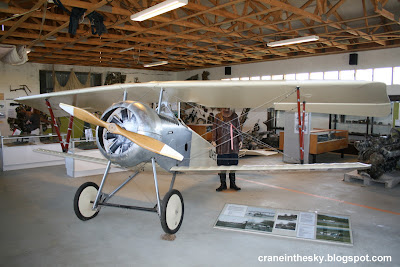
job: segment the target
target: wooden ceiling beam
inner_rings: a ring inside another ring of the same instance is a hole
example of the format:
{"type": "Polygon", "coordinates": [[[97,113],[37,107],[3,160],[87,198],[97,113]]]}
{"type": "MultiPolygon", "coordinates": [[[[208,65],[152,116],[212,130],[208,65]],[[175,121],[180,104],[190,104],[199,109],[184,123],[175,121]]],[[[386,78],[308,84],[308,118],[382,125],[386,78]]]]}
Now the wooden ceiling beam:
{"type": "MultiPolygon", "coordinates": [[[[328,19],[324,21],[321,16],[308,12],[304,10],[277,0],[257,0],[274,6],[275,6],[293,13],[303,16],[308,17],[308,18],[320,23],[328,22],[330,27],[332,27],[336,29],[341,29],[343,25],[339,23],[341,22],[334,22],[328,19]]],[[[365,38],[369,41],[372,40],[363,32],[359,31],[355,31],[350,28],[346,26],[344,26],[345,30],[349,33],[353,35],[358,37],[365,38]]]]}
{"type": "Polygon", "coordinates": [[[31,9],[31,10],[20,18],[19,18],[17,22],[14,23],[12,27],[8,30],[6,34],[5,34],[0,38],[0,42],[4,41],[7,37],[17,29],[18,29],[19,26],[30,17],[32,12],[35,11],[41,7],[47,0],[39,0],[31,9]]]}
{"type": "Polygon", "coordinates": [[[383,8],[381,5],[377,5],[376,9],[375,7],[375,12],[380,15],[390,20],[390,21],[397,22],[395,23],[400,24],[400,20],[399,15],[396,15],[383,8]]]}

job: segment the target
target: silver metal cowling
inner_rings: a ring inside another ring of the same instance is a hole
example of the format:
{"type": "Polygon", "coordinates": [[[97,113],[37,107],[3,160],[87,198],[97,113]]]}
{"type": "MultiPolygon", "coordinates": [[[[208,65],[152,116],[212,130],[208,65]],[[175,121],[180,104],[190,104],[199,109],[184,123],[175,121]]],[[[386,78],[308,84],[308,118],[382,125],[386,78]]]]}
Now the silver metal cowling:
{"type": "MultiPolygon", "coordinates": [[[[155,111],[148,106],[140,102],[134,101],[126,101],[116,103],[111,106],[105,111],[101,117],[102,120],[115,123],[127,130],[155,138],[170,146],[179,152],[187,159],[189,158],[190,154],[191,132],[184,126],[180,124],[176,118],[166,116],[162,114],[158,115],[155,111]]],[[[97,127],[96,134],[97,144],[100,151],[107,159],[114,163],[124,167],[132,167],[144,162],[150,162],[153,156],[159,165],[168,171],[172,166],[188,166],[188,160],[181,162],[151,152],[135,144],[123,136],[112,134],[102,127],[97,127]]]]}

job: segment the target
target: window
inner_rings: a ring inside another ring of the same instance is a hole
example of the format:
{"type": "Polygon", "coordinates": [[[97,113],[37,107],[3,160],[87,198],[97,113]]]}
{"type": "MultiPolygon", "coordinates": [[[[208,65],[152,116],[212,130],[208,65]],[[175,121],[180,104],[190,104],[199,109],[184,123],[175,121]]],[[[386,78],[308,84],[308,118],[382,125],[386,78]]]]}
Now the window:
{"type": "Polygon", "coordinates": [[[382,82],[388,84],[386,85],[391,85],[392,83],[392,68],[378,68],[374,69],[373,77],[373,81],[382,82]]]}
{"type": "Polygon", "coordinates": [[[345,71],[340,71],[339,75],[339,79],[342,80],[354,80],[355,78],[355,71],[353,70],[343,70],[345,71]]]}
{"type": "Polygon", "coordinates": [[[250,78],[248,77],[241,77],[240,80],[250,80],[250,78]]]}
{"type": "Polygon", "coordinates": [[[297,73],[296,76],[296,80],[308,80],[309,78],[309,73],[297,73]]]}
{"type": "Polygon", "coordinates": [[[323,80],[323,72],[314,72],[310,73],[310,79],[313,80],[323,80]]]}
{"type": "Polygon", "coordinates": [[[260,80],[260,76],[254,76],[249,79],[251,80],[260,80]]]}
{"type": "Polygon", "coordinates": [[[272,75],[272,80],[283,80],[283,75],[272,75]]]}
{"type": "Polygon", "coordinates": [[[394,67],[393,70],[393,84],[400,84],[400,67],[394,67]]]}
{"type": "Polygon", "coordinates": [[[240,79],[238,78],[231,78],[232,81],[236,81],[240,79]]]}
{"type": "Polygon", "coordinates": [[[285,74],[284,77],[285,80],[295,80],[296,77],[295,74],[285,74]]]}
{"type": "Polygon", "coordinates": [[[372,81],[372,69],[359,69],[361,70],[356,70],[356,80],[365,81],[372,81]]]}
{"type": "Polygon", "coordinates": [[[338,71],[327,71],[329,72],[325,72],[324,75],[324,79],[327,80],[338,80],[338,71]]]}
{"type": "Polygon", "coordinates": [[[271,80],[271,76],[269,75],[265,76],[262,76],[261,79],[264,80],[271,80]]]}
{"type": "MultiPolygon", "coordinates": [[[[49,71],[41,70],[39,71],[40,85],[40,92],[41,94],[46,93],[53,92],[54,90],[53,71],[49,71]]],[[[55,73],[57,80],[61,86],[65,86],[69,78],[71,72],[57,71],[55,73]]],[[[100,86],[101,84],[101,74],[99,73],[91,73],[90,78],[90,86],[100,86]]],[[[80,82],[83,84],[85,84],[89,73],[87,72],[75,72],[75,74],[80,82]]]]}

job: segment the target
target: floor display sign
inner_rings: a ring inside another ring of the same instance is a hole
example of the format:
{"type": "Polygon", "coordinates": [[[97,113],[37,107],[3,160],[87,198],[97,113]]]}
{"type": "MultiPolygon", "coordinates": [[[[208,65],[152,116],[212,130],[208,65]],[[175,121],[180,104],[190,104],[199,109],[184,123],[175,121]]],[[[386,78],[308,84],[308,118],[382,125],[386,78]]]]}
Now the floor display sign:
{"type": "Polygon", "coordinates": [[[214,227],[223,229],[254,233],[287,237],[309,240],[347,245],[353,245],[350,216],[332,215],[324,213],[296,211],[292,210],[277,209],[231,204],[226,204],[219,216],[214,227]]]}

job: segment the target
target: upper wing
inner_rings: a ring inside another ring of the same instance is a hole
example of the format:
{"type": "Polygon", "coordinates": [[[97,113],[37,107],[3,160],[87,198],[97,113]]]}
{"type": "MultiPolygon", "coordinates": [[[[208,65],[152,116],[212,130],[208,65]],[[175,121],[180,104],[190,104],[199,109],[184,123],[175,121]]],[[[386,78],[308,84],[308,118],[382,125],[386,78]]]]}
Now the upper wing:
{"type": "Polygon", "coordinates": [[[125,90],[128,95],[128,99],[148,103],[158,102],[160,89],[164,89],[170,102],[194,102],[208,107],[261,108],[274,107],[279,110],[296,110],[297,97],[294,92],[297,86],[300,86],[301,96],[301,101],[306,101],[306,112],[380,117],[388,115],[391,111],[385,83],[357,81],[172,81],[170,82],[159,82],[119,84],[67,91],[18,98],[15,100],[47,113],[47,108],[44,99],[49,99],[56,116],[63,116],[67,115],[57,106],[60,102],[95,111],[102,111],[114,103],[122,100],[125,90]]]}

